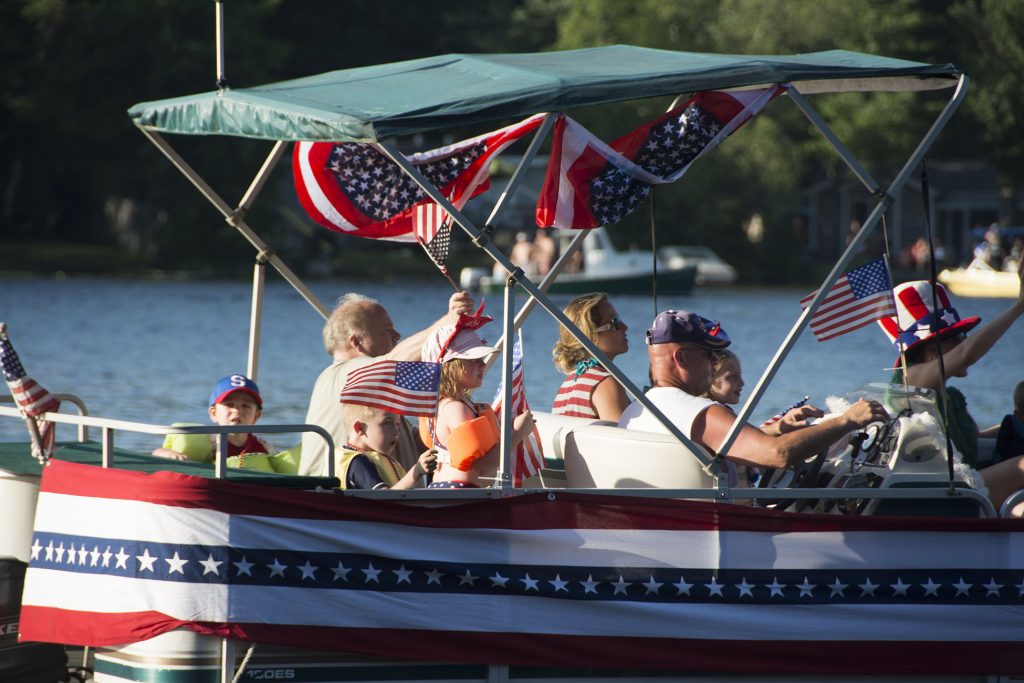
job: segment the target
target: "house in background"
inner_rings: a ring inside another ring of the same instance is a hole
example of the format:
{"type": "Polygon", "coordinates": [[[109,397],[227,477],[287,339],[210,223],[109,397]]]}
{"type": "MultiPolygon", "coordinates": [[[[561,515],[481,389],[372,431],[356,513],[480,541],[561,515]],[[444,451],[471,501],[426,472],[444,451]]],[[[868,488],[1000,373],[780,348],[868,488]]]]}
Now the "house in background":
{"type": "MultiPolygon", "coordinates": [[[[983,161],[933,161],[928,164],[929,193],[936,246],[943,245],[945,263],[969,262],[975,239],[971,234],[972,229],[998,221],[1004,213],[1005,200],[1001,196],[998,173],[992,165],[983,161]]],[[[874,199],[856,178],[846,173],[838,177],[822,180],[805,190],[802,212],[808,248],[815,257],[834,259],[845,248],[849,238],[863,223],[875,206],[874,199]]],[[[926,233],[919,172],[908,181],[885,215],[885,226],[895,267],[914,267],[907,257],[915,241],[926,233]]],[[[883,251],[884,232],[877,228],[868,241],[865,251],[880,255],[883,251]]],[[[890,180],[875,178],[884,185],[890,180]]]]}

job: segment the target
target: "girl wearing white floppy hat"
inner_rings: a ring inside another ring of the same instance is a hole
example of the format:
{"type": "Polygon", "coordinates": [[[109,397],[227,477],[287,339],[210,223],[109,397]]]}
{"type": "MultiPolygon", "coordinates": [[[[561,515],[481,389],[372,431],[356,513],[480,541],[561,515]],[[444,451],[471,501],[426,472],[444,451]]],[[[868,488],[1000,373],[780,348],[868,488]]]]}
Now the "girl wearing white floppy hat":
{"type": "MultiPolygon", "coordinates": [[[[971,336],[966,334],[982,322],[979,317],[961,318],[942,285],[935,285],[934,299],[931,284],[927,281],[914,281],[898,285],[894,290],[898,316],[880,319],[879,323],[885,333],[902,353],[896,362],[895,382],[902,382],[904,375],[909,385],[939,390],[942,380],[939,363],[941,354],[945,377],[965,377],[969,367],[980,360],[1024,312],[1024,286],[1014,302],[990,322],[980,326],[971,336]],[[938,301],[938,311],[933,310],[935,297],[938,301]]],[[[977,438],[982,434],[968,411],[965,396],[954,387],[947,387],[946,392],[950,405],[947,420],[950,437],[968,465],[976,466],[978,450],[977,438]]],[[[983,468],[981,473],[989,490],[989,497],[997,509],[1009,494],[1024,487],[1024,459],[1018,457],[983,468]]],[[[1017,275],[1024,278],[1024,264],[1017,275]]]]}
{"type": "MultiPolygon", "coordinates": [[[[456,325],[437,328],[423,344],[422,361],[442,363],[437,419],[421,418],[420,429],[422,440],[437,449],[439,466],[429,487],[434,488],[476,488],[487,486],[497,473],[500,435],[497,419],[489,404],[473,403],[469,393],[482,384],[486,367],[485,359],[498,350],[488,345],[474,331],[491,319],[486,316],[462,316],[456,325]]],[[[513,420],[513,448],[533,431],[533,417],[528,411],[513,420]]]]}

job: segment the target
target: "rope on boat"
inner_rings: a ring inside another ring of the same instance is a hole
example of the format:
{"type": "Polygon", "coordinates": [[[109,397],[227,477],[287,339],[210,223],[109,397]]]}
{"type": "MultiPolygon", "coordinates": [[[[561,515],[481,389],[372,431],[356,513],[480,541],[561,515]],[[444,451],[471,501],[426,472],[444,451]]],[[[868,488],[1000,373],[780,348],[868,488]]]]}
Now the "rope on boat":
{"type": "Polygon", "coordinates": [[[233,678],[231,683],[238,683],[242,676],[255,650],[255,643],[251,643],[249,647],[239,666],[239,667],[233,678]]]}

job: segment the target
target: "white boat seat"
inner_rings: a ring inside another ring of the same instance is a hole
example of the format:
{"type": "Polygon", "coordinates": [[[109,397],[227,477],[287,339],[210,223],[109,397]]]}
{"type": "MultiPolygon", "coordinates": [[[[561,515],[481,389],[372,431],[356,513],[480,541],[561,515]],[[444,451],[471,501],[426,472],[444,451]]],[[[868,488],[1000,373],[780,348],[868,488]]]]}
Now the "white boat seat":
{"type": "Polygon", "coordinates": [[[540,436],[545,457],[551,459],[564,459],[563,451],[566,435],[573,430],[591,425],[615,426],[615,421],[601,420],[593,418],[573,417],[546,412],[533,411],[533,413],[540,436]]]}
{"type": "Polygon", "coordinates": [[[566,435],[563,448],[567,486],[571,488],[663,488],[684,489],[711,488],[714,483],[714,478],[703,472],[701,462],[690,450],[669,434],[640,431],[609,426],[591,425],[574,429],[566,435]]]}
{"type": "Polygon", "coordinates": [[[591,418],[573,417],[540,411],[533,411],[544,454],[549,466],[536,476],[525,479],[522,484],[524,488],[562,488],[566,486],[563,465],[565,437],[575,429],[591,425],[615,426],[615,422],[591,418]],[[552,460],[559,461],[553,464],[552,460]]]}

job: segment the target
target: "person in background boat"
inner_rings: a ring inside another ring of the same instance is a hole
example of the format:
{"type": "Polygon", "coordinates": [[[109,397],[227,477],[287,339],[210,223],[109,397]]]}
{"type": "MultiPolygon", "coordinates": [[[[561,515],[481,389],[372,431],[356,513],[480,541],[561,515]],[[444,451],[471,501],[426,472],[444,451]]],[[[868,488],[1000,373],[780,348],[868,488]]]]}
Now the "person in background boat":
{"type": "Polygon", "coordinates": [[[516,241],[512,248],[509,259],[513,264],[521,268],[527,277],[532,278],[536,276],[538,271],[536,262],[534,260],[534,243],[530,240],[529,235],[525,232],[520,231],[516,235],[516,241]]]}
{"type": "MultiPolygon", "coordinates": [[[[335,444],[343,444],[348,438],[338,397],[351,371],[368,365],[376,360],[419,361],[422,345],[428,334],[439,325],[452,324],[461,313],[472,313],[475,303],[467,292],[457,292],[449,298],[447,313],[431,326],[402,340],[385,308],[375,300],[351,292],[341,297],[323,329],[323,344],[333,361],[318,377],[313,388],[305,422],[321,426],[331,434],[335,444]]],[[[307,431],[303,435],[299,474],[319,476],[326,472],[327,446],[321,436],[307,431]]],[[[395,457],[407,470],[415,465],[422,449],[408,423],[403,419],[399,424],[400,435],[395,457]]]]}
{"type": "MultiPolygon", "coordinates": [[[[945,378],[966,377],[969,367],[980,360],[1024,312],[1024,286],[1015,302],[968,337],[967,332],[979,325],[980,317],[962,318],[952,305],[944,287],[937,284],[935,289],[940,309],[934,316],[932,287],[928,281],[911,281],[894,288],[897,316],[880,319],[879,324],[886,335],[898,348],[902,346],[904,355],[896,361],[893,383],[902,384],[904,380],[910,385],[939,391],[942,380],[938,358],[941,354],[945,378]]],[[[967,465],[978,468],[978,437],[982,435],[994,436],[997,429],[986,429],[983,435],[968,410],[966,398],[958,389],[946,385],[945,390],[950,406],[946,421],[951,440],[967,465]]],[[[1011,493],[1024,487],[1024,458],[1016,457],[981,468],[980,473],[989,491],[989,498],[997,509],[1011,493]]],[[[1024,265],[1017,275],[1024,278],[1024,265]]]]}
{"type": "Polygon", "coordinates": [[[1017,236],[1014,240],[1007,256],[1004,262],[1003,267],[1004,271],[1015,272],[1024,262],[1024,238],[1017,236]]]}
{"type": "Polygon", "coordinates": [[[983,241],[976,246],[973,253],[974,259],[979,265],[986,266],[994,270],[1001,270],[1003,267],[1003,262],[1005,254],[1002,244],[1000,230],[998,224],[993,223],[985,233],[983,241]]]}
{"type": "Polygon", "coordinates": [[[1024,455],[1024,380],[1016,385],[1013,394],[1013,412],[1005,416],[998,428],[994,450],[994,455],[997,461],[1009,459],[1017,456],[1024,455]]]}
{"type": "MultiPolygon", "coordinates": [[[[683,434],[713,453],[717,452],[736,419],[732,409],[703,396],[710,389],[713,352],[727,348],[731,341],[718,324],[691,312],[669,310],[658,314],[646,336],[654,386],[645,394],[683,434]]],[[[818,453],[849,433],[873,422],[888,419],[888,415],[881,403],[861,399],[841,415],[777,436],[771,436],[750,425],[743,425],[727,457],[737,463],[761,467],[782,468],[818,453]]],[[[668,431],[640,401],[633,401],[619,419],[619,427],[648,431],[668,431]]]]}
{"type": "MultiPolygon", "coordinates": [[[[617,421],[629,402],[626,392],[610,373],[598,363],[575,337],[562,327],[552,353],[555,366],[567,375],[555,396],[552,410],[553,414],[617,421]]],[[[591,293],[573,299],[564,310],[565,314],[610,360],[628,351],[627,324],[621,319],[605,293],[591,293]]]]}
{"type": "MultiPolygon", "coordinates": [[[[208,411],[211,421],[220,426],[245,425],[253,425],[258,421],[262,411],[262,401],[258,387],[252,380],[242,374],[232,374],[219,379],[210,395],[208,411]]],[[[274,446],[258,438],[255,434],[242,432],[228,434],[228,457],[255,454],[274,454],[278,451],[274,446]]],[[[189,454],[164,446],[154,450],[151,455],[178,460],[203,459],[208,454],[216,453],[216,435],[196,435],[197,440],[209,438],[209,452],[204,442],[200,447],[203,453],[189,454]]],[[[170,438],[165,444],[174,440],[170,438]]]]}
{"type": "Polygon", "coordinates": [[[558,248],[548,229],[539,229],[535,235],[532,256],[536,268],[537,276],[544,277],[549,272],[557,257],[558,248]]]}
{"type": "MultiPolygon", "coordinates": [[[[497,350],[487,345],[474,331],[446,325],[434,331],[423,345],[422,356],[424,361],[442,363],[438,407],[435,419],[420,418],[421,437],[437,449],[439,466],[428,488],[480,488],[490,485],[498,470],[500,433],[497,418],[490,405],[473,402],[469,393],[481,385],[486,368],[485,359],[497,350]]],[[[528,410],[514,419],[512,429],[512,448],[516,447],[534,428],[533,416],[528,410]]]]}
{"type": "MultiPolygon", "coordinates": [[[[711,381],[709,389],[705,396],[724,405],[739,405],[741,392],[745,384],[743,379],[741,363],[737,355],[729,349],[722,349],[713,352],[711,381]]],[[[805,427],[809,419],[822,417],[824,412],[810,405],[802,405],[789,410],[780,418],[758,428],[767,434],[775,436],[805,427]]]]}
{"type": "Polygon", "coordinates": [[[409,489],[417,487],[426,475],[432,474],[436,467],[437,452],[430,448],[422,453],[414,466],[407,471],[392,455],[398,445],[399,425],[403,420],[402,416],[379,409],[355,404],[343,404],[343,417],[349,439],[337,452],[336,475],[341,482],[341,489],[409,489]]]}

